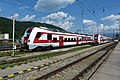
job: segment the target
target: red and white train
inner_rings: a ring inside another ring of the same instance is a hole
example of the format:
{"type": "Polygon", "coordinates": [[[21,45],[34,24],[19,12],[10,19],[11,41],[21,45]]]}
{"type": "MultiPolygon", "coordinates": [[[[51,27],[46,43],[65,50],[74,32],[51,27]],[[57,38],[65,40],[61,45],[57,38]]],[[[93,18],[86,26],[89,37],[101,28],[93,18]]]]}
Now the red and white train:
{"type": "Polygon", "coordinates": [[[35,27],[31,28],[29,28],[26,30],[22,39],[23,39],[22,42],[24,44],[24,48],[30,49],[34,49],[41,50],[41,48],[45,47],[50,48],[56,47],[60,47],[72,45],[76,45],[84,43],[93,43],[93,36],[89,36],[76,34],[67,33],[57,32],[51,31],[47,29],[43,28],[35,27]]]}
{"type": "Polygon", "coordinates": [[[107,43],[112,41],[112,38],[104,36],[100,34],[95,34],[94,37],[94,44],[98,44],[107,43]]]}
{"type": "Polygon", "coordinates": [[[24,48],[34,50],[32,49],[40,50],[45,47],[47,48],[60,47],[73,45],[77,45],[85,43],[92,43],[99,44],[109,42],[109,39],[111,38],[103,36],[99,34],[91,35],[92,36],[88,35],[81,35],[77,34],[65,33],[52,31],[47,29],[48,28],[38,27],[32,27],[34,28],[29,28],[26,30],[22,39],[22,43],[24,44],[24,48]]]}

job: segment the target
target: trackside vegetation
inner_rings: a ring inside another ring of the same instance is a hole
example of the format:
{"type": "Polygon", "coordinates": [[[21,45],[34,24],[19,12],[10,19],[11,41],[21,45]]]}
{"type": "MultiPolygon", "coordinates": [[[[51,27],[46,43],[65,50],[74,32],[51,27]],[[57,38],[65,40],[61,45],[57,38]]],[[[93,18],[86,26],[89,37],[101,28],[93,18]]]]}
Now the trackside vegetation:
{"type": "MultiPolygon", "coordinates": [[[[13,66],[20,64],[25,64],[26,63],[35,61],[44,59],[52,57],[59,56],[65,54],[66,54],[80,50],[81,50],[92,47],[91,45],[87,46],[84,46],[75,48],[70,50],[59,52],[55,52],[43,54],[31,56],[17,59],[9,61],[0,61],[0,69],[8,67],[13,66]]],[[[13,53],[4,53],[4,55],[6,54],[9,55],[13,53]]],[[[18,54],[20,54],[20,52],[15,52],[18,54]]],[[[21,54],[25,54],[27,53],[23,53],[21,54]]]]}

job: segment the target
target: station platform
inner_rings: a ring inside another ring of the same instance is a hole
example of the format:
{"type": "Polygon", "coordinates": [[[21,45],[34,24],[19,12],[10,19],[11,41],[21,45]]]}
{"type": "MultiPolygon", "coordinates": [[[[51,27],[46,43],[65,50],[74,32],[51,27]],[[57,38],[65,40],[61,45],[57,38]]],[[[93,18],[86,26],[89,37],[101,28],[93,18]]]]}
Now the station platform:
{"type": "Polygon", "coordinates": [[[98,69],[95,73],[91,78],[90,80],[120,80],[120,41],[109,56],[105,61],[104,63],[103,61],[103,63],[98,69]]]}

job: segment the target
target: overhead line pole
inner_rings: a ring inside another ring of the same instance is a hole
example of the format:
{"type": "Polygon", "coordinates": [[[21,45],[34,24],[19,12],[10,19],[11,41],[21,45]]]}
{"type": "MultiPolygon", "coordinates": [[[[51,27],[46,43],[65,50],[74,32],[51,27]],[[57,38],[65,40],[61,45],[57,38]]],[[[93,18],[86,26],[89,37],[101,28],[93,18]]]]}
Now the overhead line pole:
{"type": "Polygon", "coordinates": [[[13,53],[12,55],[14,58],[15,54],[15,47],[16,49],[15,42],[15,16],[13,16],[13,53]]]}
{"type": "Polygon", "coordinates": [[[117,18],[118,22],[118,29],[117,27],[118,31],[117,29],[118,33],[118,39],[120,42],[120,13],[116,14],[118,15],[118,20],[117,18]]]}
{"type": "Polygon", "coordinates": [[[119,22],[119,42],[120,40],[120,13],[118,13],[118,16],[119,20],[118,18],[119,22]]]}

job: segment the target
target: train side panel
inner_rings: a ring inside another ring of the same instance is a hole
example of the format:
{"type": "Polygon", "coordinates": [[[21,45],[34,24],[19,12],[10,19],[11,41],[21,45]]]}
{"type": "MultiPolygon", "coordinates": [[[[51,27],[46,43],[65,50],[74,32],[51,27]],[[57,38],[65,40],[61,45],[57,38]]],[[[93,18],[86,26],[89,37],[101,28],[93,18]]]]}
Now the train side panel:
{"type": "Polygon", "coordinates": [[[51,47],[49,46],[55,47],[59,47],[72,45],[76,45],[84,43],[86,43],[86,35],[82,35],[74,34],[67,33],[55,32],[42,29],[36,27],[31,29],[30,28],[26,30],[24,37],[24,44],[26,44],[29,50],[30,49],[34,49],[40,47],[51,47]],[[29,35],[29,37],[26,37],[26,35],[29,35]]]}

